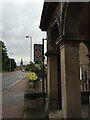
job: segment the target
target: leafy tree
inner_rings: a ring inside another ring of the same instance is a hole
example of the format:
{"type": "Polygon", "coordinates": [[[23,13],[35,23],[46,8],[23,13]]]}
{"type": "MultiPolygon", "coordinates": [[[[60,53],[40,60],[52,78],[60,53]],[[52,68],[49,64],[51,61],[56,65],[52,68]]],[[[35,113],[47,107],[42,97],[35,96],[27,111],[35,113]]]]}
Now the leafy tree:
{"type": "Polygon", "coordinates": [[[17,66],[16,67],[16,63],[14,59],[8,59],[11,60],[11,71],[14,71],[17,66]]]}
{"type": "Polygon", "coordinates": [[[8,71],[7,65],[8,65],[9,58],[8,58],[6,46],[5,47],[4,42],[0,41],[0,53],[2,53],[2,71],[8,71]]]}
{"type": "MultiPolygon", "coordinates": [[[[38,77],[42,77],[43,73],[43,69],[42,71],[43,67],[43,63],[41,62],[36,62],[34,63],[32,62],[26,66],[25,70],[28,71],[35,72],[38,77]]],[[[45,75],[46,73],[46,68],[45,70],[45,75]]],[[[46,66],[46,65],[45,64],[45,66],[46,66]]]]}
{"type": "Polygon", "coordinates": [[[2,70],[2,45],[0,40],[0,73],[2,70]]]}
{"type": "MultiPolygon", "coordinates": [[[[10,58],[8,57],[8,54],[7,54],[7,49],[5,45],[4,42],[0,41],[0,69],[2,69],[2,71],[10,71],[10,58]],[[3,67],[1,68],[1,66],[3,67]],[[2,63],[1,62],[2,62],[2,63]],[[1,65],[2,64],[2,65],[1,65]]],[[[16,64],[14,60],[11,60],[13,66],[12,66],[12,70],[14,70],[14,68],[16,67],[16,64]]]]}

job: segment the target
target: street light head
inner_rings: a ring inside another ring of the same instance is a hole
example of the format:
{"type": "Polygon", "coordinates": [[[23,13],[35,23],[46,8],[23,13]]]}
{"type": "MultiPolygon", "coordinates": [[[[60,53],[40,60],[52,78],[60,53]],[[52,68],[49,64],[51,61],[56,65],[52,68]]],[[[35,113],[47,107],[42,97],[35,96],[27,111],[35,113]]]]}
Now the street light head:
{"type": "Polygon", "coordinates": [[[27,38],[29,38],[28,34],[26,37],[27,38]]]}

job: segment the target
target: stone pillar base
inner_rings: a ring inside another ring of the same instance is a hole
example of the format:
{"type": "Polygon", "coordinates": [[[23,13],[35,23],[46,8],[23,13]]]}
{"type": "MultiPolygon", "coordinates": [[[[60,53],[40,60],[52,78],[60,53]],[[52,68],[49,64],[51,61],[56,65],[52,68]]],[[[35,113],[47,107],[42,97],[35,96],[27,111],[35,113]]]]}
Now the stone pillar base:
{"type": "Polygon", "coordinates": [[[49,109],[52,110],[59,110],[60,109],[59,102],[60,104],[59,100],[55,99],[50,99],[49,105],[49,109]]]}

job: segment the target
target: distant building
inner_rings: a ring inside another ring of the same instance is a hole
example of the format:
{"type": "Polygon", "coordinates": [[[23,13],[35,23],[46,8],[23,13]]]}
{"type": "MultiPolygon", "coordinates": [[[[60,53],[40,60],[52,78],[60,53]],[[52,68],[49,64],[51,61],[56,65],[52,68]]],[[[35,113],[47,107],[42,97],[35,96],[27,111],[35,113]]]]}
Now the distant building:
{"type": "Polygon", "coordinates": [[[23,62],[22,58],[20,64],[22,70],[23,67],[23,62]]]}

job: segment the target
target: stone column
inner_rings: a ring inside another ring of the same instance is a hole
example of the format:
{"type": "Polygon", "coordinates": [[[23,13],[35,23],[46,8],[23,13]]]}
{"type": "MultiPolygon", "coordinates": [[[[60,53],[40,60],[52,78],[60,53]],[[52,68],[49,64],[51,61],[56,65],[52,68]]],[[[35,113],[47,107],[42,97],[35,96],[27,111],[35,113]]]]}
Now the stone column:
{"type": "Polygon", "coordinates": [[[90,89],[90,43],[87,43],[88,50],[88,54],[85,56],[87,56],[89,61],[88,64],[88,78],[87,78],[89,82],[89,91],[90,89]]]}
{"type": "Polygon", "coordinates": [[[51,110],[54,109],[58,109],[59,105],[58,107],[58,64],[57,57],[57,53],[53,51],[54,52],[48,52],[48,88],[49,102],[49,107],[51,110]]]}
{"type": "MultiPolygon", "coordinates": [[[[87,56],[89,61],[88,64],[88,76],[87,77],[89,85],[89,92],[90,90],[90,45],[89,38],[86,44],[88,49],[88,54],[85,56],[87,56]]],[[[90,102],[88,105],[88,119],[90,119],[90,102]]],[[[90,36],[89,37],[90,39],[90,36]]]]}
{"type": "Polygon", "coordinates": [[[63,118],[81,118],[81,98],[80,83],[79,70],[80,72],[79,67],[79,45],[78,40],[73,39],[72,41],[72,38],[62,37],[64,38],[61,38],[60,42],[60,46],[61,62],[61,84],[62,94],[61,92],[62,96],[62,108],[63,118]]]}

